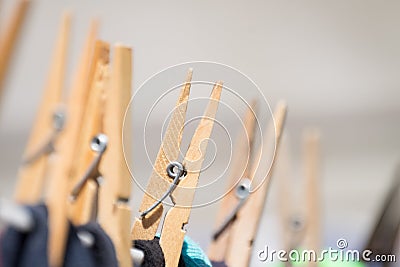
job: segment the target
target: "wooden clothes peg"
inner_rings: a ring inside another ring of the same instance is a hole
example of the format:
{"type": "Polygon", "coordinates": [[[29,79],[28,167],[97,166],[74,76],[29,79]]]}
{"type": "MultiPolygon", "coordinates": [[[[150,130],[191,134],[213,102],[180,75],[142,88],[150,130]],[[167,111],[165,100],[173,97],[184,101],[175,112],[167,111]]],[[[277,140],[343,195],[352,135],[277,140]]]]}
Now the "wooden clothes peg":
{"type": "Polygon", "coordinates": [[[21,30],[27,14],[30,4],[30,0],[19,0],[16,4],[16,6],[7,25],[5,29],[0,36],[0,70],[0,102],[2,98],[2,88],[10,61],[15,47],[18,36],[21,30]]]}
{"type": "Polygon", "coordinates": [[[50,180],[48,184],[46,201],[49,211],[49,237],[48,252],[50,265],[55,267],[62,266],[64,258],[65,249],[68,232],[67,207],[67,201],[70,191],[70,179],[78,142],[84,112],[86,105],[90,87],[91,75],[94,74],[94,64],[103,53],[106,53],[106,49],[102,43],[98,42],[95,48],[95,40],[97,33],[97,22],[93,21],[91,25],[79,64],[78,71],[67,104],[67,110],[68,118],[65,125],[64,130],[60,135],[55,144],[55,148],[57,151],[55,162],[49,173],[50,180]]]}
{"type": "MultiPolygon", "coordinates": [[[[130,174],[126,162],[131,160],[128,152],[128,158],[125,159],[124,151],[130,151],[130,142],[124,143],[122,139],[124,124],[124,116],[131,98],[132,70],[132,52],[131,48],[121,45],[116,45],[114,49],[114,54],[111,73],[111,82],[110,87],[107,93],[104,117],[104,132],[108,137],[109,145],[104,154],[99,169],[103,177],[103,182],[100,188],[100,192],[98,220],[100,224],[112,240],[116,248],[119,266],[124,267],[132,267],[132,262],[130,252],[131,247],[130,230],[131,212],[128,203],[131,193],[131,185],[130,174]]],[[[130,137],[131,133],[129,128],[124,133],[130,137]]],[[[129,113],[126,120],[129,120],[129,113]]]]}
{"type": "MultiPolygon", "coordinates": [[[[169,163],[178,159],[179,152],[185,120],[188,100],[190,91],[192,75],[192,70],[189,70],[187,75],[186,82],[183,86],[173,112],[156,159],[153,170],[148,183],[145,195],[143,197],[139,212],[142,213],[147,210],[153,205],[155,200],[161,199],[170,186],[170,179],[171,179],[165,171],[169,163]]],[[[163,205],[159,205],[151,211],[147,215],[142,218],[136,218],[133,225],[130,239],[135,240],[139,239],[144,240],[152,240],[155,235],[163,213],[164,208],[163,205]]]]}
{"type": "MultiPolygon", "coordinates": [[[[289,140],[283,136],[281,141],[279,153],[279,159],[276,163],[275,174],[279,179],[279,192],[278,196],[280,224],[282,227],[282,237],[285,251],[290,251],[298,248],[302,239],[303,239],[305,230],[304,217],[301,212],[297,211],[293,204],[294,201],[292,197],[293,193],[290,189],[294,187],[290,175],[291,165],[290,154],[291,156],[290,149],[289,140]]],[[[284,266],[291,266],[291,262],[289,260],[284,266]]]]}
{"type": "MultiPolygon", "coordinates": [[[[304,169],[306,184],[306,219],[307,227],[305,230],[304,244],[306,249],[313,250],[318,254],[321,249],[321,235],[320,212],[319,180],[320,174],[320,135],[317,129],[307,129],[304,133],[303,141],[304,159],[304,169]]],[[[318,266],[317,262],[310,262],[308,266],[318,266]]]]}
{"type": "MultiPolygon", "coordinates": [[[[245,133],[239,136],[236,142],[234,154],[234,158],[232,160],[232,166],[229,177],[227,189],[229,193],[225,195],[221,202],[216,221],[216,227],[221,227],[234,209],[238,202],[234,188],[242,178],[246,178],[250,177],[250,171],[251,165],[250,158],[254,137],[256,121],[256,101],[253,101],[247,110],[244,119],[244,125],[245,133]],[[245,167],[243,170],[243,162],[247,162],[245,167]]],[[[220,232],[215,235],[212,240],[208,252],[209,259],[215,262],[220,262],[224,261],[227,249],[230,242],[230,228],[226,229],[220,229],[220,232]]]]}
{"type": "Polygon", "coordinates": [[[178,265],[179,260],[186,231],[183,227],[188,224],[192,205],[202,165],[206,154],[207,144],[213,128],[214,120],[217,110],[222,90],[222,82],[218,82],[214,87],[210,97],[209,103],[201,120],[194,134],[184,159],[183,164],[187,171],[187,175],[180,181],[179,186],[172,192],[171,197],[175,204],[167,213],[165,217],[160,239],[160,245],[164,253],[166,266],[174,267],[178,265]]]}
{"type": "Polygon", "coordinates": [[[78,153],[78,168],[73,179],[78,186],[71,192],[77,199],[71,204],[71,218],[74,224],[80,225],[96,219],[111,238],[116,248],[118,261],[120,266],[133,266],[130,253],[131,243],[129,236],[130,228],[130,210],[127,203],[130,196],[130,176],[125,161],[122,144],[122,134],[124,115],[130,99],[131,93],[132,57],[130,48],[118,44],[114,50],[114,60],[110,78],[108,61],[100,61],[96,69],[89,101],[84,120],[81,137],[81,149],[78,153]],[[101,151],[97,149],[89,149],[89,144],[98,146],[103,142],[101,151]],[[92,139],[100,133],[104,133],[102,138],[92,139]],[[102,177],[101,187],[99,188],[97,178],[102,177]],[[97,203],[100,208],[97,210],[97,203]]]}
{"type": "Polygon", "coordinates": [[[18,181],[14,197],[17,202],[28,204],[36,204],[40,199],[42,195],[48,162],[48,157],[52,150],[54,140],[61,130],[63,122],[63,116],[60,112],[61,97],[64,85],[66,63],[71,21],[71,14],[65,13],[63,17],[54,55],[50,70],[49,77],[36,118],[24,156],[25,161],[19,170],[18,176],[18,181]]]}
{"type": "Polygon", "coordinates": [[[95,206],[97,202],[98,183],[97,179],[100,175],[98,168],[105,148],[108,144],[107,138],[101,139],[101,137],[94,139],[98,134],[103,133],[103,120],[105,99],[109,85],[110,74],[109,57],[109,43],[102,42],[98,44],[99,49],[105,50],[100,55],[95,64],[95,71],[92,80],[86,109],[84,115],[75,157],[73,172],[70,176],[72,201],[69,203],[70,213],[69,217],[73,224],[78,225],[85,224],[92,220],[96,219],[97,215],[92,213],[97,210],[95,206]]]}
{"type": "MultiPolygon", "coordinates": [[[[251,193],[241,209],[237,213],[235,222],[232,224],[231,235],[231,241],[226,256],[225,261],[228,266],[247,266],[249,265],[253,244],[259,225],[263,209],[265,204],[265,200],[272,175],[274,164],[272,164],[263,184],[255,191],[251,193]]],[[[271,124],[266,131],[264,149],[270,148],[275,144],[275,154],[273,158],[275,160],[277,155],[280,141],[286,116],[286,104],[282,102],[279,102],[274,113],[275,139],[273,143],[270,133],[274,130],[271,124]]],[[[255,177],[258,167],[258,163],[262,164],[266,162],[266,157],[269,154],[260,150],[256,158],[257,164],[254,164],[251,172],[250,179],[255,177]]]]}
{"type": "MultiPolygon", "coordinates": [[[[108,137],[110,145],[105,152],[99,167],[100,171],[104,178],[103,186],[100,189],[99,209],[98,220],[100,224],[113,241],[117,254],[119,266],[132,266],[132,262],[130,253],[131,245],[130,233],[131,221],[131,211],[128,203],[131,193],[131,178],[126,162],[132,160],[128,157],[132,154],[128,152],[124,154],[124,152],[130,149],[128,145],[124,151],[122,136],[123,134],[125,112],[128,108],[132,93],[132,49],[121,45],[116,45],[114,49],[114,59],[111,72],[111,83],[108,89],[104,118],[104,132],[108,137]]],[[[131,136],[130,129],[124,132],[129,136],[126,140],[131,136]]],[[[130,123],[126,122],[128,128],[130,123]]],[[[126,118],[129,120],[129,113],[126,118]]]]}
{"type": "Polygon", "coordinates": [[[177,159],[186,110],[190,84],[191,72],[190,70],[187,81],[184,85],[175,110],[172,116],[162,143],[156,162],[154,171],[159,170],[158,174],[153,172],[152,176],[146,191],[147,195],[158,196],[150,202],[142,202],[142,219],[136,218],[134,226],[132,230],[132,239],[140,239],[149,240],[153,239],[159,225],[163,202],[154,207],[154,203],[161,200],[167,191],[169,192],[174,204],[167,213],[163,223],[160,240],[160,245],[164,254],[166,266],[170,267],[174,267],[178,265],[184,238],[186,232],[183,228],[188,222],[195,191],[207,148],[207,141],[211,134],[218,105],[222,89],[222,82],[216,83],[210,97],[209,103],[201,120],[194,134],[184,159],[183,164],[172,163],[177,159]],[[166,186],[155,175],[162,175],[166,178],[166,174],[173,172],[173,164],[179,169],[175,173],[175,177],[173,183],[169,182],[166,186]],[[161,184],[163,187],[164,191],[159,190],[161,184]],[[151,206],[153,211],[148,211],[151,206]],[[166,171],[167,168],[172,172],[166,171]],[[169,157],[172,155],[176,157],[169,157]]]}

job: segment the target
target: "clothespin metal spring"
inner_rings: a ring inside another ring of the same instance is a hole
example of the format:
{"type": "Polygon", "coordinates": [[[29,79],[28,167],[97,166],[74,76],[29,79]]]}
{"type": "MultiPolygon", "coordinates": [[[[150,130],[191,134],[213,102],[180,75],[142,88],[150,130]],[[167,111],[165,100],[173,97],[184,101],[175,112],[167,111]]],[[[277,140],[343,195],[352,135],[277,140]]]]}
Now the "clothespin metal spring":
{"type": "Polygon", "coordinates": [[[229,226],[236,218],[237,213],[244,204],[250,194],[250,190],[251,180],[247,178],[243,178],[236,188],[236,196],[239,200],[238,204],[237,205],[230,214],[225,220],[222,224],[215,232],[213,235],[213,240],[217,240],[219,237],[229,226]]]}
{"type": "MultiPolygon", "coordinates": [[[[182,164],[182,163],[175,161],[173,161],[167,166],[166,171],[169,177],[174,179],[170,187],[167,191],[161,198],[145,211],[140,214],[141,218],[143,218],[149,213],[153,210],[164,201],[167,197],[171,195],[174,190],[177,186],[180,180],[184,178],[186,175],[186,170],[182,164]]],[[[171,196],[171,200],[174,202],[173,198],[171,196]]]]}
{"type": "MultiPolygon", "coordinates": [[[[92,140],[90,144],[90,146],[93,151],[98,153],[96,157],[93,160],[86,172],[83,176],[81,180],[79,182],[73,189],[70,196],[71,200],[75,200],[77,196],[78,196],[86,181],[91,177],[92,177],[93,171],[95,171],[101,159],[103,154],[107,148],[108,138],[105,134],[97,134],[92,140]]],[[[96,178],[96,183],[100,181],[96,178]]],[[[95,177],[100,178],[100,176],[95,177]]]]}
{"type": "Polygon", "coordinates": [[[54,112],[53,117],[53,131],[48,139],[48,141],[44,143],[45,144],[41,147],[35,152],[28,156],[23,160],[23,164],[29,164],[35,161],[43,155],[51,153],[54,151],[54,144],[55,140],[60,132],[61,132],[64,126],[65,122],[65,115],[63,111],[58,110],[54,112]]]}

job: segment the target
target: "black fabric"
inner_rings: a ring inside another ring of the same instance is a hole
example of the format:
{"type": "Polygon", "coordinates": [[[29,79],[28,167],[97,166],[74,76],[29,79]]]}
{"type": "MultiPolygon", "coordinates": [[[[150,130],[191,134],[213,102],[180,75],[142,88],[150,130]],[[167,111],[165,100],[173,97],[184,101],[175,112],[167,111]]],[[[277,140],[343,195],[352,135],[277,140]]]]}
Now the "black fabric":
{"type": "Polygon", "coordinates": [[[43,205],[38,205],[36,206],[28,206],[26,207],[32,215],[34,222],[34,228],[28,233],[22,233],[10,227],[4,232],[0,241],[2,260],[2,267],[31,267],[36,266],[45,267],[49,266],[47,259],[47,238],[48,234],[47,219],[47,208],[43,205]]]}
{"type": "MultiPolygon", "coordinates": [[[[159,237],[156,237],[152,240],[134,240],[133,242],[133,246],[138,249],[142,250],[144,254],[144,260],[142,264],[142,267],[165,267],[165,260],[163,252],[159,243],[159,237]]],[[[179,260],[178,267],[186,267],[184,260],[183,262],[183,257],[181,256],[179,260]]]]}
{"type": "Polygon", "coordinates": [[[225,262],[221,261],[211,261],[212,266],[215,267],[228,267],[225,262]]]}
{"type": "MultiPolygon", "coordinates": [[[[47,208],[43,205],[31,206],[26,207],[32,214],[34,221],[34,228],[27,233],[22,233],[10,227],[3,233],[0,239],[0,267],[48,267],[47,243],[48,237],[47,208]]],[[[77,227],[70,225],[64,263],[63,267],[118,267],[115,249],[111,240],[97,223],[90,223],[85,225],[77,227]],[[84,230],[94,236],[94,245],[89,248],[83,245],[76,233],[84,230]]]]}

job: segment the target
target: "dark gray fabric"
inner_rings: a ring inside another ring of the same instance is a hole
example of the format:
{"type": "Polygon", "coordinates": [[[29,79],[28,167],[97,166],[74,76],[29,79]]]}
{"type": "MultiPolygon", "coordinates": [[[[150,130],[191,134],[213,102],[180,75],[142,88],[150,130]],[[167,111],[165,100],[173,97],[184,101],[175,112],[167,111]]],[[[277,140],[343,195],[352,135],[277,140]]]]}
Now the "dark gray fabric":
{"type": "Polygon", "coordinates": [[[225,262],[221,261],[223,262],[219,261],[218,262],[216,261],[211,261],[213,267],[228,267],[225,262]]]}
{"type": "MultiPolygon", "coordinates": [[[[0,267],[48,267],[47,243],[48,235],[47,210],[45,205],[31,206],[26,207],[32,214],[35,224],[34,228],[28,233],[22,233],[10,227],[4,232],[0,238],[0,267]]],[[[70,225],[64,263],[64,267],[118,267],[115,249],[111,240],[97,223],[90,223],[85,225],[77,227],[70,225]],[[77,236],[78,231],[86,231],[93,235],[95,241],[93,247],[85,247],[77,236]]]]}
{"type": "Polygon", "coordinates": [[[47,208],[43,205],[36,206],[28,206],[26,207],[32,215],[34,220],[34,228],[28,233],[22,233],[10,227],[2,235],[0,244],[1,248],[2,262],[2,267],[34,267],[36,266],[45,267],[49,266],[47,259],[47,237],[48,233],[47,220],[47,208]]]}
{"type": "Polygon", "coordinates": [[[70,264],[71,260],[75,261],[70,265],[65,264],[66,267],[71,267],[80,266],[85,267],[89,266],[104,267],[118,267],[118,263],[117,256],[114,246],[110,238],[104,231],[99,224],[94,222],[88,224],[76,227],[75,232],[82,231],[86,231],[92,234],[94,238],[94,245],[90,249],[86,248],[86,250],[83,249],[78,250],[73,246],[79,247],[83,247],[80,240],[72,242],[68,247],[67,252],[69,248],[70,249],[74,249],[73,255],[67,255],[70,259],[66,260],[70,264]],[[84,264],[78,265],[76,259],[80,259],[78,260],[84,264]],[[83,256],[83,250],[84,250],[87,255],[83,256]]]}

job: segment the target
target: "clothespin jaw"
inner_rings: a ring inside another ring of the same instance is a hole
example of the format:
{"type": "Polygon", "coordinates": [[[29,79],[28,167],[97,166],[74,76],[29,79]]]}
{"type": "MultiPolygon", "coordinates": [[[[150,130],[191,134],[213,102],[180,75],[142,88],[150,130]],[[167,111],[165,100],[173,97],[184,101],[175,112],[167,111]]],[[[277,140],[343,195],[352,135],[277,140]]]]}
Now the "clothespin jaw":
{"type": "Polygon", "coordinates": [[[48,156],[52,151],[53,141],[61,130],[63,122],[53,120],[63,120],[63,114],[55,114],[59,111],[64,83],[65,72],[71,20],[71,14],[65,13],[63,17],[54,55],[50,70],[48,84],[47,82],[41,102],[25,153],[25,161],[19,170],[18,181],[14,198],[18,202],[29,204],[34,204],[38,202],[42,196],[46,171],[48,164],[48,156]]]}
{"type": "Polygon", "coordinates": [[[83,120],[80,137],[78,144],[75,163],[76,167],[71,178],[72,185],[81,188],[79,194],[73,195],[70,208],[70,218],[73,223],[78,225],[87,223],[92,220],[96,211],[95,204],[97,202],[98,182],[97,180],[100,175],[98,169],[102,155],[106,148],[108,141],[103,139],[109,138],[97,136],[103,132],[103,121],[105,98],[109,85],[110,72],[109,63],[109,44],[104,42],[98,42],[97,46],[103,50],[95,64],[95,70],[91,85],[88,101],[83,120]],[[100,150],[95,144],[103,146],[100,150]]]}
{"type": "Polygon", "coordinates": [[[55,267],[62,266],[63,262],[66,243],[68,235],[68,218],[67,202],[71,187],[69,183],[72,172],[72,164],[76,155],[76,151],[85,110],[90,87],[89,84],[92,79],[90,75],[95,72],[90,70],[93,63],[98,61],[99,56],[104,50],[101,43],[97,43],[96,47],[94,50],[97,27],[97,23],[93,22],[91,26],[79,65],[78,72],[69,97],[67,105],[67,111],[68,117],[63,131],[60,135],[55,144],[55,148],[57,151],[57,157],[54,165],[49,172],[50,181],[47,190],[46,204],[49,210],[49,229],[48,252],[50,265],[55,267]]]}
{"type": "MultiPolygon", "coordinates": [[[[171,185],[171,179],[166,172],[167,167],[170,162],[177,160],[179,153],[183,129],[185,121],[187,107],[191,84],[192,74],[193,70],[189,69],[186,80],[181,90],[179,97],[167,128],[159,151],[155,162],[154,167],[147,186],[145,195],[143,197],[139,212],[142,213],[149,209],[154,203],[156,201],[160,200],[171,185]]],[[[162,204],[157,206],[145,216],[141,218],[135,218],[134,224],[132,228],[131,235],[132,240],[152,240],[156,234],[164,209],[162,204]]]]}
{"type": "MultiPolygon", "coordinates": [[[[125,158],[124,151],[130,150],[129,143],[123,143],[124,116],[131,98],[132,70],[132,49],[122,45],[115,45],[113,61],[111,71],[110,85],[107,91],[106,96],[103,132],[107,135],[110,144],[104,154],[99,169],[103,177],[102,187],[100,187],[99,203],[100,207],[98,217],[99,223],[112,240],[116,249],[119,266],[126,267],[132,267],[132,262],[130,252],[131,247],[130,230],[130,209],[128,203],[131,193],[131,185],[130,174],[126,164],[131,159],[125,158]]],[[[126,129],[125,135],[131,136],[130,129],[126,129]]],[[[129,113],[125,119],[129,121],[129,113]]]]}
{"type": "Polygon", "coordinates": [[[180,256],[185,234],[184,226],[188,223],[192,205],[202,166],[205,157],[208,141],[214,125],[214,120],[217,110],[222,90],[222,82],[217,82],[213,89],[208,105],[202,118],[194,134],[184,159],[183,165],[186,169],[187,173],[180,181],[178,187],[172,192],[171,196],[175,204],[167,213],[165,217],[160,239],[160,245],[164,253],[165,261],[167,267],[174,267],[178,266],[180,256]]]}
{"type": "MultiPolygon", "coordinates": [[[[263,183],[257,190],[252,192],[244,205],[238,212],[235,222],[232,226],[230,239],[235,241],[231,242],[226,255],[226,264],[229,266],[248,266],[252,250],[252,245],[256,235],[264,206],[265,200],[272,175],[274,165],[273,163],[263,183]]],[[[274,161],[278,153],[279,144],[281,139],[284,124],[286,116],[286,104],[282,102],[279,102],[274,113],[274,127],[270,124],[266,130],[265,141],[263,145],[263,149],[269,149],[275,145],[275,154],[273,157],[274,161]],[[274,142],[271,142],[271,135],[267,134],[271,132],[271,128],[275,128],[275,138],[274,142]]],[[[260,149],[259,153],[255,160],[261,164],[266,161],[265,157],[270,155],[260,149]]],[[[258,163],[253,165],[250,177],[253,179],[258,171],[258,163]]]]}
{"type": "Polygon", "coordinates": [[[19,0],[16,4],[16,6],[6,27],[5,31],[1,33],[0,38],[0,91],[0,102],[2,97],[2,89],[9,65],[15,46],[18,36],[21,30],[22,26],[27,14],[30,4],[30,0],[19,0]]]}
{"type": "Polygon", "coordinates": [[[225,260],[226,251],[230,242],[229,235],[230,237],[230,229],[222,229],[222,228],[230,214],[238,204],[238,200],[236,196],[236,190],[232,190],[241,179],[250,177],[250,170],[251,166],[250,157],[252,151],[256,121],[256,111],[257,101],[253,100],[247,110],[243,120],[244,129],[244,133],[238,136],[235,147],[234,156],[232,160],[231,168],[229,178],[227,185],[227,189],[229,192],[221,201],[221,205],[217,215],[216,226],[220,234],[218,236],[214,236],[207,253],[211,261],[220,262],[225,260]],[[247,162],[245,167],[243,170],[243,162],[247,162]]]}

